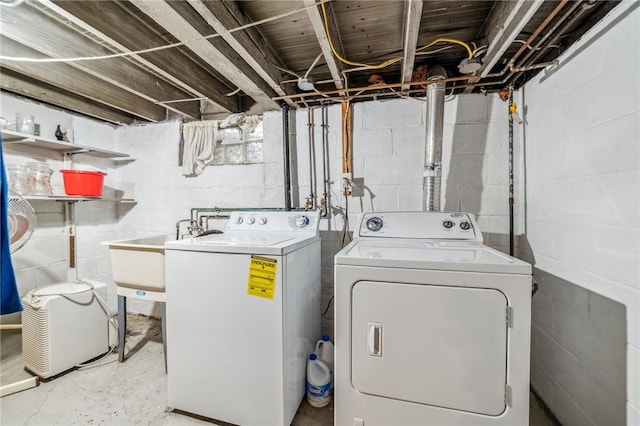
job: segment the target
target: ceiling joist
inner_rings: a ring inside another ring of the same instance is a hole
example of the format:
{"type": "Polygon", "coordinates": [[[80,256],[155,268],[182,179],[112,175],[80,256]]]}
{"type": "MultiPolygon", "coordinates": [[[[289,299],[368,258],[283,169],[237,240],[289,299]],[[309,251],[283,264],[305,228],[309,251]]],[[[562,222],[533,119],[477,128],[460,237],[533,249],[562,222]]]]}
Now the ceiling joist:
{"type": "Polygon", "coordinates": [[[133,4],[156,22],[167,29],[171,34],[208,63],[216,64],[216,68],[227,78],[261,106],[266,109],[275,109],[280,108],[258,83],[249,77],[245,70],[240,69],[239,65],[231,60],[211,43],[210,39],[205,39],[206,34],[201,33],[188,21],[173,8],[183,6],[178,2],[172,5],[165,1],[158,1],[132,0],[133,4]]]}
{"type": "MultiPolygon", "coordinates": [[[[188,0],[190,4],[207,22],[251,67],[279,96],[289,95],[295,92],[291,89],[286,91],[279,85],[282,78],[281,72],[273,64],[280,62],[275,56],[271,54],[271,50],[263,44],[260,50],[246,32],[242,31],[229,32],[233,29],[250,23],[247,19],[243,19],[239,12],[232,14],[230,10],[234,4],[226,1],[204,2],[200,0],[188,0]]],[[[288,99],[289,106],[295,105],[288,99]]]]}
{"type": "Polygon", "coordinates": [[[11,71],[3,68],[0,73],[0,89],[9,92],[17,94],[71,111],[81,113],[87,116],[118,125],[128,124],[132,121],[130,116],[122,113],[118,110],[103,107],[102,105],[72,94],[64,90],[36,80],[31,80],[20,74],[15,74],[11,71]]]}
{"type": "MultiPolygon", "coordinates": [[[[3,35],[25,46],[52,58],[98,57],[113,54],[113,51],[98,44],[58,20],[52,19],[32,4],[25,2],[19,7],[4,9],[0,15],[3,35]]],[[[101,79],[119,88],[121,96],[131,96],[131,102],[135,102],[135,97],[139,97],[151,102],[159,104],[163,101],[168,100],[190,98],[188,94],[145,72],[125,58],[112,58],[100,60],[67,61],[70,66],[101,79]]],[[[188,117],[197,118],[199,114],[199,104],[191,102],[165,107],[188,117]]]]}
{"type": "MultiPolygon", "coordinates": [[[[323,18],[318,7],[309,7],[316,5],[316,0],[304,0],[304,5],[308,7],[307,12],[320,46],[323,56],[328,67],[332,78],[337,89],[343,89],[344,85],[342,81],[341,72],[343,68],[336,60],[326,31],[323,18]]],[[[329,11],[329,7],[325,4],[324,6],[327,10],[328,26],[331,33],[331,40],[335,49],[344,57],[341,53],[342,48],[337,35],[340,34],[335,29],[336,26],[334,20],[329,18],[332,14],[329,11]]]]}
{"type": "MultiPolygon", "coordinates": [[[[39,80],[50,86],[65,90],[75,95],[89,99],[94,102],[103,104],[109,107],[121,110],[146,121],[158,122],[163,120],[166,116],[165,108],[154,103],[138,98],[133,102],[127,97],[120,96],[116,87],[96,77],[81,71],[65,63],[37,63],[9,62],[3,65],[3,70],[10,70],[35,81],[39,80]]],[[[16,56],[27,54],[34,58],[47,58],[35,50],[25,50],[25,47],[14,41],[5,37],[0,37],[0,50],[3,55],[16,56]]]]}
{"type": "MultiPolygon", "coordinates": [[[[404,46],[403,50],[404,54],[403,58],[402,69],[401,82],[406,83],[411,81],[413,72],[418,38],[423,7],[422,0],[409,0],[405,3],[404,36],[404,46]]],[[[407,90],[410,86],[403,86],[402,90],[407,90]]]]}
{"type": "Polygon", "coordinates": [[[473,84],[479,82],[481,78],[490,73],[493,68],[499,61],[528,23],[545,0],[516,0],[507,2],[496,2],[489,16],[485,22],[484,27],[486,34],[485,41],[488,46],[481,66],[477,73],[479,77],[470,80],[468,88],[464,91],[469,94],[473,88],[473,84]]]}
{"type": "Polygon", "coordinates": [[[239,100],[235,97],[226,96],[226,92],[220,91],[217,85],[205,84],[212,76],[199,66],[195,65],[176,48],[153,52],[149,52],[142,55],[133,53],[147,49],[151,46],[161,46],[167,44],[166,40],[162,39],[131,16],[124,13],[119,3],[108,1],[79,2],[75,1],[58,1],[40,0],[44,5],[72,22],[95,37],[122,52],[132,53],[129,57],[133,58],[142,65],[164,79],[190,94],[194,98],[207,99],[215,109],[228,112],[238,112],[239,100]]]}

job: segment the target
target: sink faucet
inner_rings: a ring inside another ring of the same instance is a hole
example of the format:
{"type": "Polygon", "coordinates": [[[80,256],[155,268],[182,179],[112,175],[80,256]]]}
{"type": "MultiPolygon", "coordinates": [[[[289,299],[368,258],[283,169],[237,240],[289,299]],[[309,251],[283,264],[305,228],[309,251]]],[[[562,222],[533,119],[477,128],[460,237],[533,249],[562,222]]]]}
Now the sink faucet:
{"type": "Polygon", "coordinates": [[[177,222],[176,223],[176,239],[177,241],[180,237],[180,224],[186,222],[190,223],[189,224],[187,228],[190,234],[195,230],[199,233],[203,230],[201,228],[194,219],[184,219],[177,222]]]}

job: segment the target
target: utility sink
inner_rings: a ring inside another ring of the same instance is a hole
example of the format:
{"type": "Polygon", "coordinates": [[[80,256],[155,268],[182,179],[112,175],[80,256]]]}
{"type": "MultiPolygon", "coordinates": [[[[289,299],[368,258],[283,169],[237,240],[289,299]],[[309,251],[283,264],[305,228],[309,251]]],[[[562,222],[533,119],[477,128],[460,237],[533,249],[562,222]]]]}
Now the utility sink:
{"type": "Polygon", "coordinates": [[[164,243],[175,239],[175,235],[155,235],[147,237],[133,239],[103,242],[102,244],[109,246],[111,259],[113,280],[118,287],[133,289],[141,295],[147,291],[154,292],[165,292],[165,286],[164,243]]]}
{"type": "Polygon", "coordinates": [[[117,287],[118,303],[118,362],[123,362],[125,358],[125,349],[127,298],[135,298],[160,303],[161,307],[162,336],[165,360],[165,370],[167,365],[166,350],[166,304],[165,281],[165,252],[164,245],[166,241],[170,241],[176,238],[172,235],[155,235],[150,237],[103,242],[104,245],[108,245],[111,259],[113,279],[117,287]]]}

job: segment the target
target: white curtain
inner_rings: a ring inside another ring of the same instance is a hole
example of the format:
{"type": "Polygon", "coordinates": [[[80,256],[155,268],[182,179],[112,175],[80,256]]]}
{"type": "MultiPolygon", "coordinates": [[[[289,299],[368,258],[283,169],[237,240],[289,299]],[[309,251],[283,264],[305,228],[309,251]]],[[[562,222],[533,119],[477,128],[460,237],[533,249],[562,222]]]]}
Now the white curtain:
{"type": "Polygon", "coordinates": [[[184,176],[196,176],[202,173],[207,165],[213,161],[216,142],[218,135],[218,121],[201,121],[186,123],[182,125],[183,141],[183,156],[182,160],[184,176]]]}

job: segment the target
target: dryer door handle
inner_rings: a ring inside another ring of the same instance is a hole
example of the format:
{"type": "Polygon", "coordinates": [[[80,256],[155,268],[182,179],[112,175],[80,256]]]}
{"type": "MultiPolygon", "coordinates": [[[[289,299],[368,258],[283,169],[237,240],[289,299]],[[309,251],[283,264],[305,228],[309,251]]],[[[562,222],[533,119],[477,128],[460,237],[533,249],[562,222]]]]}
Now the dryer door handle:
{"type": "Polygon", "coordinates": [[[376,323],[368,323],[368,340],[367,344],[368,348],[368,356],[374,356],[381,357],[382,355],[381,351],[382,335],[382,324],[376,323]]]}

